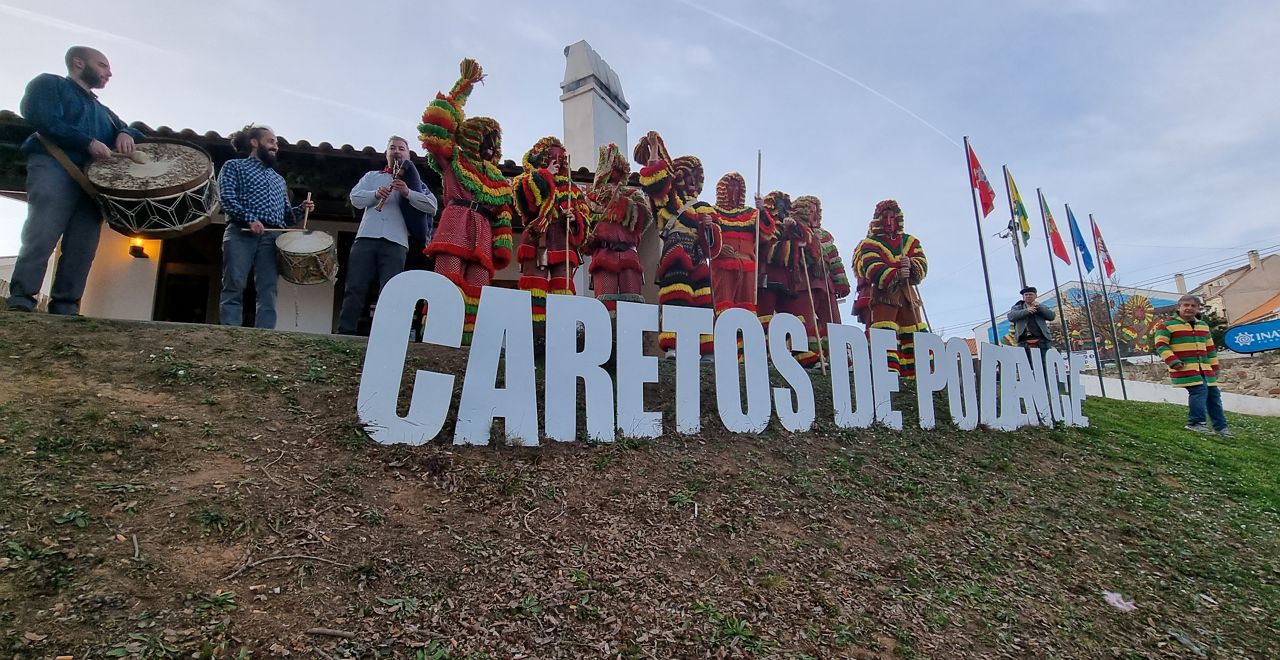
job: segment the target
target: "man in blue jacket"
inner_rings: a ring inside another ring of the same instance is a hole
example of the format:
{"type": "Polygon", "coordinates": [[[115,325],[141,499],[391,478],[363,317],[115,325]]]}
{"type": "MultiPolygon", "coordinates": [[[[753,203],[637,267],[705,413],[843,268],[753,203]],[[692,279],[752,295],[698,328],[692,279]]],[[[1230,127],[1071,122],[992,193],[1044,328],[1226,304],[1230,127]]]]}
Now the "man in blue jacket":
{"type": "Polygon", "coordinates": [[[104,88],[113,75],[108,60],[100,51],[84,46],[74,46],[66,52],[67,77],[42,73],[29,83],[20,105],[21,114],[37,131],[20,146],[27,157],[27,185],[28,216],[22,231],[20,250],[10,283],[9,310],[34,311],[48,261],[59,241],[62,246],[51,290],[50,314],[76,315],[101,233],[102,214],[95,200],[88,195],[44,143],[63,153],[71,166],[82,170],[91,160],[111,159],[113,150],[127,156],[134,152],[135,140],[143,137],[102,104],[93,90],[104,88]]]}

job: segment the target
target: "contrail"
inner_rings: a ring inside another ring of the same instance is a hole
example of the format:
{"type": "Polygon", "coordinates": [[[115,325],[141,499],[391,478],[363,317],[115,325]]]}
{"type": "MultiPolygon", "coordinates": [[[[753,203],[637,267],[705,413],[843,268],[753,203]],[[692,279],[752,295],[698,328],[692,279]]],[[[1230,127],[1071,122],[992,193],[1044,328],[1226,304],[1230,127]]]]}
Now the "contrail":
{"type": "Polygon", "coordinates": [[[807,53],[725,15],[697,4],[689,0],[676,0],[677,2],[722,21],[790,52],[819,66],[848,81],[886,102],[924,125],[958,148],[962,145],[944,132],[917,114],[886,95],[848,74],[818,59],[807,53]]]}
{"type": "Polygon", "coordinates": [[[126,43],[143,50],[169,55],[175,55],[172,51],[138,40],[111,32],[89,27],[43,14],[6,5],[0,3],[0,13],[8,14],[14,17],[50,27],[84,35],[92,38],[126,43]]]}
{"type": "MultiPolygon", "coordinates": [[[[38,24],[96,39],[112,41],[128,44],[142,50],[163,54],[181,59],[191,60],[182,55],[153,44],[115,33],[97,29],[44,14],[0,4],[0,14],[6,14],[38,24]]],[[[272,84],[256,83],[262,89],[324,104],[392,124],[405,124],[405,120],[337,100],[272,84]]]]}

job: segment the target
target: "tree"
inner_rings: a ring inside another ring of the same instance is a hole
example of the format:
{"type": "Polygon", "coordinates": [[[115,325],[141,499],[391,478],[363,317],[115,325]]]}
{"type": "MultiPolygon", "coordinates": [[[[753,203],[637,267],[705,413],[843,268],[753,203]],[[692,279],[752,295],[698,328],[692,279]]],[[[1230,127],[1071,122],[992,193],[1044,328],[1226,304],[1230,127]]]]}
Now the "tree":
{"type": "Polygon", "coordinates": [[[1213,341],[1216,347],[1220,349],[1224,346],[1224,337],[1229,325],[1226,320],[1219,316],[1216,311],[1210,308],[1205,310],[1202,314],[1202,320],[1209,325],[1213,341]]]}

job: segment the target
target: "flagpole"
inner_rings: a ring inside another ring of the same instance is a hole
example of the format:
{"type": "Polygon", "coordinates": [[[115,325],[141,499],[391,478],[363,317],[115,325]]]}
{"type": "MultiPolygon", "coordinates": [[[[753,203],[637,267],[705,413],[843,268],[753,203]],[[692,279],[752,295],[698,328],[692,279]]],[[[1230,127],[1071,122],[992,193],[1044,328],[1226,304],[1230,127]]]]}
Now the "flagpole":
{"type": "Polygon", "coordinates": [[[1011,215],[1009,224],[1010,236],[1012,240],[1016,264],[1021,288],[1025,288],[1027,285],[1021,248],[1019,241],[1021,228],[1018,222],[1012,199],[1012,192],[1010,182],[1011,178],[1007,165],[1002,165],[1006,186],[1006,194],[1011,215]]]}
{"type": "MultiPolygon", "coordinates": [[[[1124,400],[1127,400],[1127,390],[1124,377],[1123,364],[1120,353],[1119,338],[1111,308],[1110,300],[1106,286],[1106,262],[1099,263],[1100,280],[1109,323],[1111,328],[1113,347],[1117,363],[1117,367],[1124,400]]],[[[1101,254],[1098,245],[1098,238],[1099,234],[1096,229],[1096,225],[1091,212],[1089,216],[1095,244],[1095,253],[1101,254]]],[[[1108,251],[1106,259],[1110,259],[1108,251]]]]}
{"type": "MultiPolygon", "coordinates": [[[[1073,230],[1071,243],[1072,243],[1082,294],[1083,302],[1092,344],[1095,362],[1101,394],[1104,398],[1106,396],[1101,364],[1097,342],[1097,335],[1093,322],[1089,299],[1089,294],[1082,270],[1079,247],[1073,230]]],[[[1073,215],[1070,210],[1069,204],[1065,205],[1067,211],[1069,222],[1073,215]]],[[[1079,231],[1077,226],[1075,231],[1079,231]]]]}
{"type": "Polygon", "coordinates": [[[1054,255],[1050,241],[1050,234],[1045,213],[1046,204],[1040,188],[1037,188],[1037,193],[1048,255],[1051,268],[1051,273],[1062,331],[1063,344],[1069,358],[1071,350],[1070,338],[1063,300],[1063,293],[1060,288],[1058,279],[1056,275],[1056,267],[1054,261],[1054,255]]]}
{"type": "Polygon", "coordinates": [[[973,184],[974,180],[971,158],[970,157],[971,149],[968,136],[964,136],[964,143],[966,155],[966,166],[969,173],[970,188],[978,236],[985,288],[989,311],[989,317],[991,324],[990,343],[998,343],[996,323],[989,276],[989,271],[985,253],[985,247],[981,223],[981,216],[978,204],[976,188],[973,184]]]}

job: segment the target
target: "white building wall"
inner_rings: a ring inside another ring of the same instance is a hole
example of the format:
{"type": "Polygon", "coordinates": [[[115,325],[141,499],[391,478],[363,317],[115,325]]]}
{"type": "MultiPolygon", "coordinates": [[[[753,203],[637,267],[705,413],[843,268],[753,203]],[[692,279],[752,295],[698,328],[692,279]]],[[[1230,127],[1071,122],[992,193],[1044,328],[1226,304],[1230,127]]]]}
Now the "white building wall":
{"type": "Polygon", "coordinates": [[[148,258],[136,258],[129,254],[131,239],[116,232],[104,224],[97,252],[90,271],[80,310],[81,315],[102,318],[133,320],[151,320],[154,308],[162,240],[142,240],[142,246],[148,258]]]}

